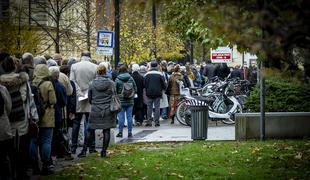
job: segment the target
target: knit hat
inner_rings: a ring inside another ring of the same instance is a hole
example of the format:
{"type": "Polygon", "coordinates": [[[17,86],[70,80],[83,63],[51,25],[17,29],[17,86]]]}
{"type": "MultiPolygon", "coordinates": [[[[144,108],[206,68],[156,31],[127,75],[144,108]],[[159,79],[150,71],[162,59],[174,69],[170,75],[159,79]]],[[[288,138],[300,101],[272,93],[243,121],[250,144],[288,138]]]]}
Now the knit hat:
{"type": "Polygon", "coordinates": [[[150,63],[152,65],[150,66],[154,68],[157,67],[157,65],[158,65],[156,61],[153,61],[150,63]]]}
{"type": "Polygon", "coordinates": [[[51,59],[50,58],[47,62],[48,67],[55,66],[57,66],[57,62],[55,60],[51,59]]]}
{"type": "Polygon", "coordinates": [[[139,65],[137,64],[133,64],[132,67],[132,72],[138,72],[140,69],[139,65]]]}

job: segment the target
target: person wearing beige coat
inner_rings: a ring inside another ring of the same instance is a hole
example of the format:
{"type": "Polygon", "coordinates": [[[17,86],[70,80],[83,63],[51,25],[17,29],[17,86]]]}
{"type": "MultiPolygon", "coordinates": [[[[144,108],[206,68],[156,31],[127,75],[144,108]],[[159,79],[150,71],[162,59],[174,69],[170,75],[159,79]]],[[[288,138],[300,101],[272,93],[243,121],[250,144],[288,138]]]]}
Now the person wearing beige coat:
{"type": "Polygon", "coordinates": [[[40,123],[39,124],[40,130],[39,128],[38,145],[39,147],[41,152],[42,168],[42,174],[49,174],[53,173],[49,166],[49,162],[51,155],[51,148],[53,132],[53,128],[55,127],[55,115],[54,106],[56,103],[56,97],[54,88],[52,83],[50,80],[50,76],[49,71],[47,65],[42,64],[38,64],[35,68],[34,72],[33,85],[37,87],[39,89],[42,96],[45,108],[45,113],[42,120],[38,122],[40,123]]]}

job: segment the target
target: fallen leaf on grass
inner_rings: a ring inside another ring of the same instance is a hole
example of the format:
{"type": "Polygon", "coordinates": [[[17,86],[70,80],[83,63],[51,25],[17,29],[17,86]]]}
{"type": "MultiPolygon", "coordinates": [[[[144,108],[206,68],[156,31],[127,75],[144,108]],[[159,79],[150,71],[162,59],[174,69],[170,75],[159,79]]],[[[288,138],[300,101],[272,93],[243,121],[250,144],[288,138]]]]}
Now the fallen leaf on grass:
{"type": "Polygon", "coordinates": [[[155,168],[158,169],[160,169],[161,165],[161,163],[159,162],[155,164],[155,168]]]}
{"type": "Polygon", "coordinates": [[[300,151],[294,158],[298,160],[302,159],[302,153],[300,151]]]}
{"type": "Polygon", "coordinates": [[[167,175],[172,176],[176,176],[180,178],[184,178],[184,176],[176,173],[170,173],[167,175]]]}
{"type": "Polygon", "coordinates": [[[262,160],[263,158],[262,157],[258,157],[257,160],[258,161],[262,160]]]}
{"type": "Polygon", "coordinates": [[[238,151],[236,150],[230,153],[234,154],[238,153],[238,151]]]}
{"type": "Polygon", "coordinates": [[[254,154],[255,154],[260,151],[261,151],[261,149],[257,147],[256,147],[254,148],[253,148],[251,153],[254,154]]]}

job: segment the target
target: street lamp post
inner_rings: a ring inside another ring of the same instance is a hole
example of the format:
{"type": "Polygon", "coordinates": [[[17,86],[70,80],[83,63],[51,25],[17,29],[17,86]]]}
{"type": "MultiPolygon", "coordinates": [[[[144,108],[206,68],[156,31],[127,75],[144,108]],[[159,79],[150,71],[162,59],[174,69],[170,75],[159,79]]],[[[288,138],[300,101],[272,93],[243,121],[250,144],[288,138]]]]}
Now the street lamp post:
{"type": "Polygon", "coordinates": [[[119,7],[120,1],[118,0],[114,0],[115,16],[114,15],[115,31],[115,68],[116,68],[120,60],[120,46],[119,42],[120,26],[120,18],[119,7]]]}

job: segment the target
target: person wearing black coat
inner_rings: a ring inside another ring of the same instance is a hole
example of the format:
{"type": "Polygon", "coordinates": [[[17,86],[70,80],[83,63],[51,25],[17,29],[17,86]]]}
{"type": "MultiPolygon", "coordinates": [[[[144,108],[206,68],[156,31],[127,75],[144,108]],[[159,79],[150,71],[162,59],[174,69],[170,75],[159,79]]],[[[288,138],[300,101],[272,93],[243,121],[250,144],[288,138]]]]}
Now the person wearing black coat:
{"type": "Polygon", "coordinates": [[[145,105],[143,101],[143,95],[144,83],[144,79],[142,75],[138,72],[139,70],[139,65],[137,64],[133,64],[132,67],[132,76],[136,84],[137,88],[137,97],[134,99],[133,114],[135,117],[137,127],[138,126],[142,125],[144,118],[144,111],[145,105]]]}
{"type": "Polygon", "coordinates": [[[242,70],[240,69],[240,65],[237,65],[233,70],[231,73],[231,78],[235,78],[242,79],[242,70]]]}

